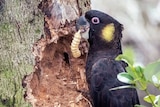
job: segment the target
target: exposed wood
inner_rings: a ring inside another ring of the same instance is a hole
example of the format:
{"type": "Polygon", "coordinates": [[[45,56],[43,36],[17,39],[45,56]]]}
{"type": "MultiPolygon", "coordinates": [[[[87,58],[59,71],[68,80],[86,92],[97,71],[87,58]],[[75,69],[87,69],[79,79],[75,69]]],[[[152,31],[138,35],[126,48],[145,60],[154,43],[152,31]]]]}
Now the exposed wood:
{"type": "Polygon", "coordinates": [[[86,55],[84,54],[79,58],[76,59],[72,57],[70,46],[73,36],[76,30],[75,27],[75,21],[81,14],[90,9],[90,1],[88,0],[81,1],[75,0],[42,0],[38,7],[41,9],[44,14],[44,28],[45,36],[42,36],[38,41],[34,43],[33,49],[33,53],[35,56],[35,61],[34,72],[24,78],[23,84],[26,88],[26,92],[25,96],[26,100],[30,102],[33,107],[90,107],[90,102],[85,98],[88,97],[86,80],[85,79],[85,61],[86,55]]]}

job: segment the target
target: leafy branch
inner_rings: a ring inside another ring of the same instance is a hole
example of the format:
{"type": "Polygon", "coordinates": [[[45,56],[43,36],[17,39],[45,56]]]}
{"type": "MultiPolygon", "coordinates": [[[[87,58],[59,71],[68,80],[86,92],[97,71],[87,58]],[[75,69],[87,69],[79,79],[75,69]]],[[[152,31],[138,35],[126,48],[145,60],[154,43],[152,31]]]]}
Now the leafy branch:
{"type": "MultiPolygon", "coordinates": [[[[151,94],[147,88],[149,84],[153,84],[155,88],[159,89],[160,91],[160,61],[157,61],[153,63],[151,63],[144,67],[140,66],[135,66],[134,63],[133,58],[130,58],[125,55],[120,55],[115,59],[117,60],[121,60],[125,61],[128,65],[128,67],[126,67],[126,72],[119,73],[117,76],[118,80],[125,83],[129,84],[131,84],[126,86],[116,87],[109,90],[113,90],[125,88],[135,88],[144,91],[146,94],[145,98],[144,96],[144,101],[146,101],[148,103],[152,104],[153,107],[160,107],[160,95],[155,95],[151,94]]],[[[136,107],[145,107],[142,105],[136,105],[136,107]]]]}

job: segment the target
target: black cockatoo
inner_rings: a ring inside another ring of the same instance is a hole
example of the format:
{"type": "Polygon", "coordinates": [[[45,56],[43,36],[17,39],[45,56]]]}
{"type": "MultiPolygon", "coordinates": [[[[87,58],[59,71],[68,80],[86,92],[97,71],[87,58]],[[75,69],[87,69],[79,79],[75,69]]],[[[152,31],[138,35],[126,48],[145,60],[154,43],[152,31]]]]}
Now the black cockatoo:
{"type": "Polygon", "coordinates": [[[90,46],[87,58],[86,67],[86,77],[88,84],[90,94],[93,106],[94,107],[134,107],[134,105],[139,104],[139,101],[136,89],[132,88],[128,88],[111,91],[110,89],[112,88],[127,85],[124,83],[120,82],[117,78],[117,74],[121,72],[125,72],[125,68],[127,65],[125,62],[121,61],[116,61],[115,58],[120,54],[122,54],[121,43],[122,34],[123,26],[116,20],[112,17],[105,13],[95,10],[90,10],[85,13],[85,15],[80,17],[77,21],[77,27],[78,29],[82,27],[88,28],[82,33],[82,37],[84,32],[89,30],[88,35],[89,35],[88,40],[90,46]]]}

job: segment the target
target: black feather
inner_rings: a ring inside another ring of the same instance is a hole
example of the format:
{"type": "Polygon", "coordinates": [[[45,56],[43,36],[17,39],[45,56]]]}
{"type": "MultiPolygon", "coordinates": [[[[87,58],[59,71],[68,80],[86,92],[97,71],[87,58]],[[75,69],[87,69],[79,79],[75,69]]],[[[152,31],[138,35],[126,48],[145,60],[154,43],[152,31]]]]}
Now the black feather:
{"type": "Polygon", "coordinates": [[[117,80],[117,74],[121,72],[125,72],[125,67],[128,65],[121,61],[115,61],[115,58],[120,54],[122,54],[121,43],[122,33],[121,33],[123,29],[122,24],[121,24],[113,18],[110,16],[102,12],[94,10],[89,10],[91,11],[86,12],[85,16],[86,20],[90,23],[89,40],[90,45],[86,66],[86,76],[92,101],[93,107],[134,107],[135,104],[139,104],[139,101],[136,89],[130,88],[111,91],[109,89],[120,86],[127,85],[117,80]],[[101,32],[104,26],[111,23],[115,24],[114,25],[115,27],[114,37],[115,36],[114,40],[110,42],[103,41],[101,37],[101,32]],[[93,17],[97,17],[100,19],[100,23],[95,25],[96,24],[93,24],[91,20],[93,17]]]}

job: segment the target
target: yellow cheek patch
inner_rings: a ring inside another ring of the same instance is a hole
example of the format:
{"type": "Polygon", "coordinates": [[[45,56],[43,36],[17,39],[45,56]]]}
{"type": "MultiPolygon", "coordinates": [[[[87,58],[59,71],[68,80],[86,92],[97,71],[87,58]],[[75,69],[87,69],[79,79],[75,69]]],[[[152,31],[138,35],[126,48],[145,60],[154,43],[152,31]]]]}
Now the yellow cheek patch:
{"type": "Polygon", "coordinates": [[[114,36],[115,28],[113,23],[107,25],[103,28],[102,33],[102,38],[107,41],[110,42],[112,39],[113,41],[114,36]]]}

